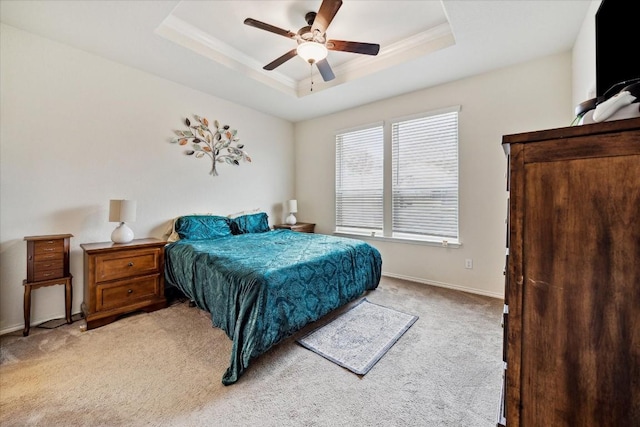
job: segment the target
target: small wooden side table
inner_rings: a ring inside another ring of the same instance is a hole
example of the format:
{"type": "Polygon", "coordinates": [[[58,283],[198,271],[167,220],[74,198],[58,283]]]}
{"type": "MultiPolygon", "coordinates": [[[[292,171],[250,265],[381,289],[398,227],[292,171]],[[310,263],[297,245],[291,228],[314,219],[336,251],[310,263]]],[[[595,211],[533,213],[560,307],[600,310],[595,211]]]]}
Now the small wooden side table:
{"type": "Polygon", "coordinates": [[[58,234],[53,235],[27,236],[23,238],[27,243],[27,279],[23,281],[24,291],[24,318],[25,324],[22,336],[28,336],[30,329],[31,295],[32,289],[55,285],[65,285],[65,317],[68,324],[72,323],[71,310],[73,290],[72,285],[72,275],[70,274],[69,261],[70,239],[73,234],[58,234]]]}
{"type": "Polygon", "coordinates": [[[289,229],[293,231],[310,233],[314,233],[315,223],[307,223],[299,222],[293,225],[287,224],[280,224],[274,225],[274,229],[289,229]]]}

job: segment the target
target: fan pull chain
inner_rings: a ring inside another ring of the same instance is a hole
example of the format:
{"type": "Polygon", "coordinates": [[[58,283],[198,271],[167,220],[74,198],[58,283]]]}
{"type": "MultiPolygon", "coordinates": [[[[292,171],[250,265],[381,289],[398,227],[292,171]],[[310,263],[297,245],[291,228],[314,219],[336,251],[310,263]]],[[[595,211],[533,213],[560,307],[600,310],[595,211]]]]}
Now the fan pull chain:
{"type": "Polygon", "coordinates": [[[311,83],[310,88],[310,92],[313,92],[313,65],[314,64],[310,63],[310,79],[311,83]]]}

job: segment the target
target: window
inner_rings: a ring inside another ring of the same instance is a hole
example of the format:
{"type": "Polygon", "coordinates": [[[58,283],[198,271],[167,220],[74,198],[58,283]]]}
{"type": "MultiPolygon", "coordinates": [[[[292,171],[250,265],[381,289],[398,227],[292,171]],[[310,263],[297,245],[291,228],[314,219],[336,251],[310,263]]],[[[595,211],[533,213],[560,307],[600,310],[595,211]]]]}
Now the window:
{"type": "Polygon", "coordinates": [[[381,233],[383,229],[383,131],[382,124],[374,127],[344,133],[336,135],[336,227],[344,231],[377,232],[381,233]]]}
{"type": "Polygon", "coordinates": [[[375,125],[368,128],[339,133],[336,137],[336,232],[376,234],[382,237],[425,241],[458,243],[458,118],[459,106],[433,113],[390,121],[382,125],[375,125]],[[384,159],[384,153],[388,153],[388,158],[384,159]]]}

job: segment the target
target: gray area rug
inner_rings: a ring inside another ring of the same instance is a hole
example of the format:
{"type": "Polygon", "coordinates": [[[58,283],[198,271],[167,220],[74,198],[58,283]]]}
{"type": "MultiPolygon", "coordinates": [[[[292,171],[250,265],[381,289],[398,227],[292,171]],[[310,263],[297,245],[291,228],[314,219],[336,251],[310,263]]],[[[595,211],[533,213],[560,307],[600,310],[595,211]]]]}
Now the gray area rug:
{"type": "Polygon", "coordinates": [[[418,319],[419,317],[369,302],[365,297],[353,307],[330,322],[302,337],[297,340],[301,345],[337,364],[359,375],[365,375],[418,319]]]}

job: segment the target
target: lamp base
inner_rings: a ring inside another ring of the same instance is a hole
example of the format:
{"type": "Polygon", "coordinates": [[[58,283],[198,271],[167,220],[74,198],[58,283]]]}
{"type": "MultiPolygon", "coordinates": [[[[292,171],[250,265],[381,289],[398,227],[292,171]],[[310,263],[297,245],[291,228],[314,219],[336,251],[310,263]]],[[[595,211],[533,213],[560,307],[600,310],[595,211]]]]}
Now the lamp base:
{"type": "Polygon", "coordinates": [[[295,225],[297,221],[297,220],[293,213],[290,213],[285,220],[286,224],[293,225],[295,225]]]}
{"type": "Polygon", "coordinates": [[[111,236],[111,240],[115,243],[127,243],[132,241],[134,237],[133,231],[122,221],[119,226],[112,232],[111,236]]]}

